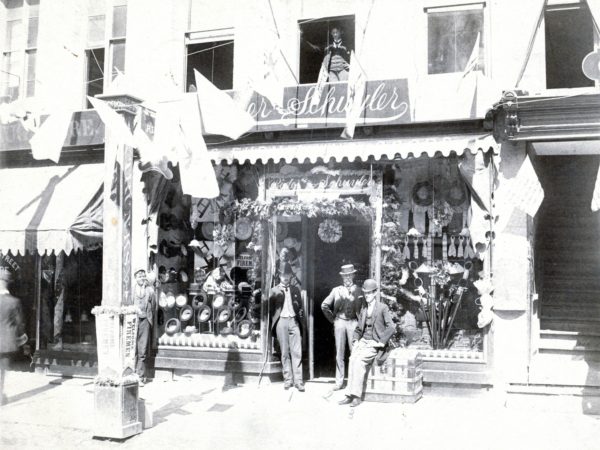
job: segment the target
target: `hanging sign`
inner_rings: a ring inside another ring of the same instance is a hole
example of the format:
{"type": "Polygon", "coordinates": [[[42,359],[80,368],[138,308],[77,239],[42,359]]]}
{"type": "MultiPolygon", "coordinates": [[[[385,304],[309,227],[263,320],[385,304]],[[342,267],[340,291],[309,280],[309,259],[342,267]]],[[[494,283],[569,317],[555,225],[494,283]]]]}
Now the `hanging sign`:
{"type": "MultiPolygon", "coordinates": [[[[257,119],[257,131],[273,131],[289,129],[314,128],[343,128],[346,124],[347,111],[352,105],[348,97],[348,83],[331,83],[326,85],[318,103],[310,104],[317,87],[316,83],[287,87],[284,91],[284,108],[273,107],[267,98],[255,93],[247,107],[247,112],[257,119]]],[[[410,113],[408,89],[408,82],[405,78],[391,80],[372,80],[366,82],[366,90],[362,104],[357,125],[393,124],[410,123],[412,119],[410,113]]]]}

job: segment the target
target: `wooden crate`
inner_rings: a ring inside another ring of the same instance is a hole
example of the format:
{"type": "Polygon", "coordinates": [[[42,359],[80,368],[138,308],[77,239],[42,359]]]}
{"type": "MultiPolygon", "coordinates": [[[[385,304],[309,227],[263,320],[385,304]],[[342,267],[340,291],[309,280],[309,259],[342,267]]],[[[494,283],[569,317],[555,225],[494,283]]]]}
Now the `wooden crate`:
{"type": "Polygon", "coordinates": [[[366,381],[365,392],[365,400],[370,401],[397,402],[406,402],[413,403],[422,397],[423,363],[423,359],[420,353],[413,350],[401,349],[395,349],[390,354],[383,366],[373,365],[366,381]]]}

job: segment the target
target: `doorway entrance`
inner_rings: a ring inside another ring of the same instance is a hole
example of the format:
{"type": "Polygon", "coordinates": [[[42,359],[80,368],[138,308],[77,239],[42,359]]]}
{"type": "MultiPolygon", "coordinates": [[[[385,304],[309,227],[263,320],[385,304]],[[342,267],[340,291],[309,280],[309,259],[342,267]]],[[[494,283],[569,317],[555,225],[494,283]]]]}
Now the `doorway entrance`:
{"type": "Polygon", "coordinates": [[[365,279],[369,277],[371,237],[371,224],[365,221],[355,218],[338,219],[342,227],[342,235],[338,242],[332,243],[323,242],[318,235],[318,228],[323,219],[317,219],[310,222],[309,229],[309,237],[310,247],[308,268],[310,281],[310,309],[312,316],[312,329],[309,333],[311,340],[309,362],[311,378],[333,378],[335,374],[335,344],[333,326],[324,316],[320,305],[333,288],[342,282],[339,273],[341,264],[354,264],[357,271],[355,279],[356,284],[360,286],[365,279]]]}
{"type": "Polygon", "coordinates": [[[590,206],[600,159],[597,155],[573,156],[541,156],[537,158],[537,170],[546,195],[537,215],[537,226],[535,239],[536,283],[539,294],[539,319],[539,336],[533,336],[535,351],[530,370],[530,383],[600,386],[600,302],[598,298],[600,291],[600,244],[597,238],[600,228],[600,212],[591,211],[590,206]]]}

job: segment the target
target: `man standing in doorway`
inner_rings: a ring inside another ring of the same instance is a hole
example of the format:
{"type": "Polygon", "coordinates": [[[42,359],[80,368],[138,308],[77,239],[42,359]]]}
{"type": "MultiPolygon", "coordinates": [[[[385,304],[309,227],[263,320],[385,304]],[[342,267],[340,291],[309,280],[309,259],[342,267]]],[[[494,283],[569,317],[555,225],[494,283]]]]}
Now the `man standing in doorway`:
{"type": "Polygon", "coordinates": [[[144,386],[146,379],[146,363],[153,321],[154,311],[154,291],[151,287],[147,285],[146,272],[144,269],[139,269],[134,274],[136,282],[134,293],[134,304],[137,310],[138,322],[137,342],[136,365],[136,372],[140,379],[140,386],[144,386]]]}
{"type": "Polygon", "coordinates": [[[288,263],[284,263],[280,270],[280,283],[272,289],[269,299],[272,313],[272,327],[275,331],[280,348],[282,369],[284,381],[284,386],[286,390],[294,386],[301,392],[305,392],[302,370],[302,337],[300,328],[304,315],[300,290],[297,286],[289,286],[293,275],[292,267],[288,263]]]}
{"type": "Polygon", "coordinates": [[[336,368],[335,385],[334,390],[339,390],[343,388],[344,377],[345,373],[345,363],[346,341],[350,350],[352,346],[353,335],[357,325],[360,312],[364,302],[362,289],[355,285],[354,280],[356,272],[352,264],[348,264],[341,266],[340,275],[342,279],[342,285],[335,287],[322,303],[321,307],[325,316],[334,326],[334,332],[336,352],[336,368]]]}
{"type": "Polygon", "coordinates": [[[392,320],[388,306],[378,300],[378,287],[376,281],[372,279],[366,279],[362,287],[367,305],[361,311],[356,329],[353,338],[353,346],[349,364],[348,385],[345,398],[338,403],[341,405],[350,404],[353,408],[361,403],[365,378],[375,358],[383,356],[388,341],[395,332],[396,328],[392,320]]]}

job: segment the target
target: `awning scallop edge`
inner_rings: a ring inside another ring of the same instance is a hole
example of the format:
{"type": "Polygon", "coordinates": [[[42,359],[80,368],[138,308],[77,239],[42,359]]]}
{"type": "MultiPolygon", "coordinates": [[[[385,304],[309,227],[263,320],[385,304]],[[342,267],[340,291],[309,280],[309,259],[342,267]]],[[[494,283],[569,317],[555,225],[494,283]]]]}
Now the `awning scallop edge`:
{"type": "Polygon", "coordinates": [[[363,161],[387,159],[391,160],[425,156],[430,157],[438,155],[447,157],[453,154],[461,155],[467,152],[473,153],[493,151],[497,155],[499,147],[490,132],[485,134],[471,134],[449,135],[430,137],[382,139],[339,141],[316,141],[304,143],[287,143],[235,146],[213,148],[209,150],[210,157],[216,163],[226,162],[230,164],[234,162],[243,163],[247,162],[254,163],[261,161],[265,163],[271,160],[275,162],[283,161],[287,163],[297,162],[302,163],[334,160],[340,162],[345,159],[352,161],[358,159],[363,161]]]}

